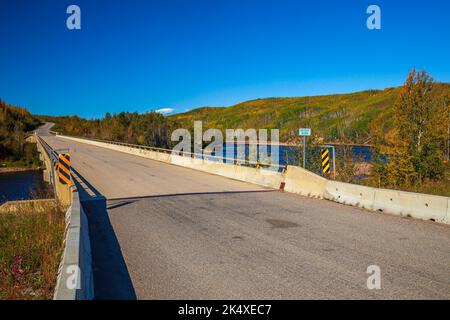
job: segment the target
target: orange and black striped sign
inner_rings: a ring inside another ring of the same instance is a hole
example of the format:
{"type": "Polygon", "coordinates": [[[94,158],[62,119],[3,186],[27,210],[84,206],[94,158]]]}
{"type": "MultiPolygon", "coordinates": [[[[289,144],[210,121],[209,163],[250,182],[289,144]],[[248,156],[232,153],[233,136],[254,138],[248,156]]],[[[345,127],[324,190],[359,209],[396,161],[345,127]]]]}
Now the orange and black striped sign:
{"type": "Polygon", "coordinates": [[[59,155],[58,174],[59,178],[59,182],[64,185],[72,183],[71,182],[71,176],[70,174],[71,170],[70,159],[70,155],[68,154],[61,154],[59,155]]]}
{"type": "Polygon", "coordinates": [[[322,170],[324,174],[329,174],[330,172],[330,157],[328,148],[324,149],[323,148],[321,154],[322,166],[322,170]]]}

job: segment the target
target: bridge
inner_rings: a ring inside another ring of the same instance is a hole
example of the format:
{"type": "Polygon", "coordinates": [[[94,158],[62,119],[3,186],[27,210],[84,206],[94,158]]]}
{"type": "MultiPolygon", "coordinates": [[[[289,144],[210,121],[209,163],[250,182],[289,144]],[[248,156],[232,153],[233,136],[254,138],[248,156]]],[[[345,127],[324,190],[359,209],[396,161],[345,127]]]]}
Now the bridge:
{"type": "MultiPolygon", "coordinates": [[[[392,215],[327,200],[322,197],[315,198],[290,191],[290,182],[286,180],[284,191],[270,183],[252,183],[148,158],[102,146],[102,143],[50,134],[49,123],[35,132],[52,149],[69,148],[72,162],[72,178],[76,186],[82,206],[88,219],[95,298],[100,299],[363,299],[394,299],[450,298],[450,230],[447,224],[392,215]],[[372,264],[380,267],[381,289],[368,289],[367,280],[370,275],[367,270],[372,264]]],[[[427,209],[440,201],[449,201],[441,197],[426,202],[427,209]]]]}

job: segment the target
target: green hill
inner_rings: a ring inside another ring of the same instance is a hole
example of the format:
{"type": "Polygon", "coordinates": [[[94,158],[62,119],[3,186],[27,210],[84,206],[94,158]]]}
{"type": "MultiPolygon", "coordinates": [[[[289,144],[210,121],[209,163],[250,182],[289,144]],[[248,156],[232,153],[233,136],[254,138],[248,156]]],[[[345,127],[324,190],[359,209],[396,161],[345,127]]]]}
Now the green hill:
{"type": "MultiPolygon", "coordinates": [[[[186,128],[192,128],[194,120],[202,120],[204,128],[231,129],[265,128],[270,129],[276,128],[280,129],[280,142],[297,143],[298,137],[298,127],[311,127],[315,136],[329,142],[366,143],[370,140],[369,123],[376,118],[381,118],[385,130],[389,130],[392,123],[393,106],[401,88],[389,88],[384,90],[370,90],[347,94],[340,94],[305,97],[257,99],[241,103],[228,107],[207,107],[195,109],[185,113],[173,115],[169,117],[186,128]]],[[[450,83],[436,83],[436,90],[441,94],[450,95],[450,83]]]]}

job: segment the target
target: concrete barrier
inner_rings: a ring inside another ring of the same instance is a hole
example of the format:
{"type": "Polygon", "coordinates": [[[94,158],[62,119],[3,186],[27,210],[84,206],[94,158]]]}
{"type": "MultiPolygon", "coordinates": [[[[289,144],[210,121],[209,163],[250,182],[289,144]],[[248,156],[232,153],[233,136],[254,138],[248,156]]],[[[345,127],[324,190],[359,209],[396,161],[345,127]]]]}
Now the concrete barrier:
{"type": "Polygon", "coordinates": [[[375,189],[370,187],[363,186],[329,180],[326,184],[325,193],[324,197],[329,200],[349,205],[356,206],[371,210],[373,209],[375,194],[375,189]]]}
{"type": "Polygon", "coordinates": [[[58,272],[57,282],[54,294],[54,300],[89,300],[94,299],[94,290],[91,249],[90,243],[88,221],[80,202],[78,193],[75,188],[72,192],[72,204],[66,214],[66,219],[67,229],[65,241],[65,245],[62,260],[58,272]]]}
{"type": "Polygon", "coordinates": [[[326,186],[328,180],[322,177],[302,168],[294,166],[288,166],[287,169],[285,179],[285,186],[284,190],[288,192],[295,193],[305,196],[323,199],[324,198],[326,186]]]}
{"type": "Polygon", "coordinates": [[[447,208],[447,213],[446,218],[444,222],[445,223],[450,224],[450,198],[448,199],[447,208]]]}
{"type": "Polygon", "coordinates": [[[447,218],[449,197],[438,196],[385,189],[374,189],[375,193],[373,209],[382,212],[426,220],[431,220],[443,223],[448,223],[447,218]]]}
{"type": "Polygon", "coordinates": [[[449,223],[448,218],[449,204],[450,198],[446,197],[423,194],[394,190],[375,188],[333,181],[327,181],[325,198],[334,201],[345,204],[390,214],[411,217],[424,220],[430,220],[445,223],[449,223]]]}
{"type": "Polygon", "coordinates": [[[284,182],[284,174],[268,169],[260,169],[251,167],[241,166],[213,161],[184,157],[173,155],[171,158],[171,163],[174,164],[209,173],[218,175],[237,180],[251,183],[276,189],[280,188],[282,182],[284,182]]]}

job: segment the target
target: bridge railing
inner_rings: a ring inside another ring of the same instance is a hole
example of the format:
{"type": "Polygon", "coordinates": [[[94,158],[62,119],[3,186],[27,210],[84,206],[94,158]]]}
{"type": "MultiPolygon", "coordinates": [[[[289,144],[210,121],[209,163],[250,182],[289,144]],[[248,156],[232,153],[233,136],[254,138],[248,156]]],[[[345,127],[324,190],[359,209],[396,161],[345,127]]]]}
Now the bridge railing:
{"type": "Polygon", "coordinates": [[[56,172],[55,168],[56,166],[56,162],[58,157],[56,153],[41,137],[36,134],[36,138],[39,152],[44,153],[46,155],[41,155],[41,159],[44,164],[46,169],[44,172],[44,179],[52,185],[56,205],[58,203],[56,185],[56,172]]]}
{"type": "Polygon", "coordinates": [[[68,149],[54,149],[43,139],[40,136],[36,135],[37,142],[39,147],[45,154],[42,159],[45,164],[46,169],[44,175],[44,180],[51,183],[54,193],[56,203],[60,202],[64,205],[71,205],[71,184],[61,185],[58,181],[58,174],[59,152],[63,151],[67,153],[68,149]]]}
{"type": "Polygon", "coordinates": [[[59,161],[59,151],[68,149],[54,149],[43,139],[36,134],[38,148],[42,155],[42,159],[45,164],[48,177],[47,181],[53,185],[55,197],[55,202],[68,207],[65,217],[66,225],[63,255],[61,259],[58,271],[57,281],[54,292],[54,300],[89,300],[94,298],[94,291],[91,249],[90,244],[88,220],[81,204],[77,188],[72,179],[70,184],[62,185],[57,177],[57,168],[59,161]]]}
{"type": "MultiPolygon", "coordinates": [[[[222,161],[222,163],[227,163],[236,165],[247,166],[251,166],[263,168],[272,168],[278,171],[285,171],[288,166],[274,163],[267,164],[263,161],[254,161],[247,159],[240,159],[208,154],[203,154],[191,152],[183,151],[175,151],[171,149],[147,146],[143,145],[99,139],[87,137],[83,137],[73,136],[74,138],[78,138],[88,140],[104,143],[123,146],[145,150],[164,153],[169,154],[173,154],[181,156],[207,160],[212,161],[222,161]]],[[[55,133],[57,136],[58,134],[56,131],[55,133]]]]}

